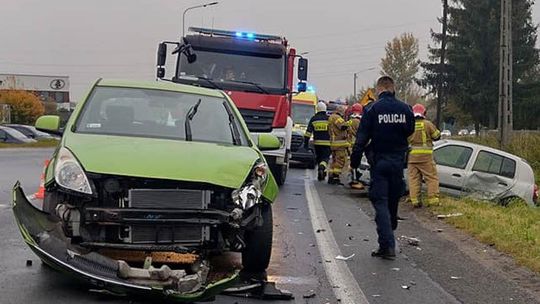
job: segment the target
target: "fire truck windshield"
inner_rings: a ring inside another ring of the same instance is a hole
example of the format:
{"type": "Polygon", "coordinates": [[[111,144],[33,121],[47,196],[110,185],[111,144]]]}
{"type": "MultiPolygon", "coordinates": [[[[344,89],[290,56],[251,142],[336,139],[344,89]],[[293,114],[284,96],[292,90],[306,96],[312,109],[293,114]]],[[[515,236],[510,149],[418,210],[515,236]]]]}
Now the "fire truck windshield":
{"type": "Polygon", "coordinates": [[[193,63],[189,64],[185,56],[182,56],[179,69],[179,75],[202,77],[211,80],[219,85],[220,88],[233,90],[239,86],[246,90],[257,92],[261,92],[261,88],[265,91],[272,92],[286,90],[285,67],[285,60],[284,56],[276,56],[226,53],[209,51],[195,50],[198,59],[193,63]]]}

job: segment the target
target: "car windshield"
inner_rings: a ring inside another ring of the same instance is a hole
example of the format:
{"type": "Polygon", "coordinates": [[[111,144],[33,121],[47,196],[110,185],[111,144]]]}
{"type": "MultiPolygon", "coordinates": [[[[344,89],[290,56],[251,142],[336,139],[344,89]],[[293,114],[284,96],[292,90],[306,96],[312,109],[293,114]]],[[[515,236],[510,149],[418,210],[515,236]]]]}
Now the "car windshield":
{"type": "Polygon", "coordinates": [[[292,115],[293,121],[296,125],[297,124],[307,125],[312,117],[315,115],[315,110],[314,105],[293,103],[292,106],[292,115]]]}
{"type": "MultiPolygon", "coordinates": [[[[189,64],[185,56],[181,56],[180,73],[182,75],[202,77],[212,80],[218,84],[220,88],[226,88],[228,83],[236,83],[249,82],[254,83],[266,89],[285,89],[285,65],[284,56],[280,55],[276,55],[272,56],[268,55],[260,56],[215,52],[196,50],[197,60],[193,63],[189,64]]],[[[252,89],[257,91],[257,87],[252,89]]]]}
{"type": "Polygon", "coordinates": [[[21,132],[11,128],[5,128],[6,133],[13,137],[14,138],[22,140],[26,140],[29,138],[26,136],[22,133],[21,132]]]}
{"type": "Polygon", "coordinates": [[[231,122],[225,106],[230,106],[226,99],[186,93],[151,89],[112,87],[96,87],[92,93],[90,99],[86,101],[76,124],[76,132],[85,133],[153,138],[161,138],[179,140],[186,140],[186,134],[191,133],[192,141],[247,145],[247,137],[235,116],[231,122]],[[235,142],[233,128],[237,128],[241,137],[235,142]],[[189,127],[186,133],[186,120],[188,113],[192,114],[189,127]]]}

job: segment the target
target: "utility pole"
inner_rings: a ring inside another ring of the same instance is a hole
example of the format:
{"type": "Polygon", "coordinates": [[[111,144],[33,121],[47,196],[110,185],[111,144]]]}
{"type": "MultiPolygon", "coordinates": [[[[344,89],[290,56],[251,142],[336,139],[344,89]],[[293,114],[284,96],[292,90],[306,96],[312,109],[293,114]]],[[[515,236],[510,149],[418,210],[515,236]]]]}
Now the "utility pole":
{"type": "Polygon", "coordinates": [[[439,70],[438,79],[437,98],[436,125],[439,129],[441,126],[441,118],[442,114],[441,111],[443,99],[443,91],[445,63],[447,39],[448,15],[448,0],[442,0],[443,2],[442,32],[441,43],[440,65],[439,70]]]}
{"type": "Polygon", "coordinates": [[[512,38],[512,0],[501,0],[500,42],[500,64],[499,68],[500,72],[499,83],[498,125],[499,131],[499,138],[501,147],[507,147],[510,142],[511,134],[513,130],[513,103],[512,99],[513,91],[513,61],[512,38]]]}
{"type": "Polygon", "coordinates": [[[353,95],[355,99],[357,95],[357,80],[358,76],[357,74],[359,73],[354,73],[353,77],[354,79],[354,88],[353,95]]]}

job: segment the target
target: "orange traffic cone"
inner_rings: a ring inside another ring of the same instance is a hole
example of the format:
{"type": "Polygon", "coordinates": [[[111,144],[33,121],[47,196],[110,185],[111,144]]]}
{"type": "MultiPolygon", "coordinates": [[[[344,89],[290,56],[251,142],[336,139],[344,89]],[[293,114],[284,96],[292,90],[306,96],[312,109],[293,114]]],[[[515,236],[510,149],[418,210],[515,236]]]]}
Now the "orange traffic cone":
{"type": "Polygon", "coordinates": [[[34,198],[43,200],[44,198],[45,190],[44,183],[45,179],[45,175],[46,169],[50,162],[50,160],[45,160],[44,163],[44,167],[41,175],[40,176],[40,184],[38,190],[34,195],[34,198]]]}

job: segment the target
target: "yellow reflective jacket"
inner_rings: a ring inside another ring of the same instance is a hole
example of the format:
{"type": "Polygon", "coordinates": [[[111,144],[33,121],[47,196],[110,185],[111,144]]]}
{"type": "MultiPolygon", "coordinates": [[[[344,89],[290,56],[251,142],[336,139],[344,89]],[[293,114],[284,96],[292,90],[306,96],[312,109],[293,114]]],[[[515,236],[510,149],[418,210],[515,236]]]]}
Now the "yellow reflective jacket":
{"type": "Polygon", "coordinates": [[[433,159],[432,158],[433,148],[433,141],[439,140],[441,135],[440,132],[431,121],[424,119],[420,118],[416,118],[415,123],[415,131],[409,138],[410,149],[409,162],[419,162],[433,159]]]}
{"type": "Polygon", "coordinates": [[[330,144],[333,149],[347,149],[350,145],[348,141],[348,130],[349,126],[347,122],[343,118],[340,114],[334,113],[329,117],[328,122],[328,130],[330,137],[330,144]]]}

